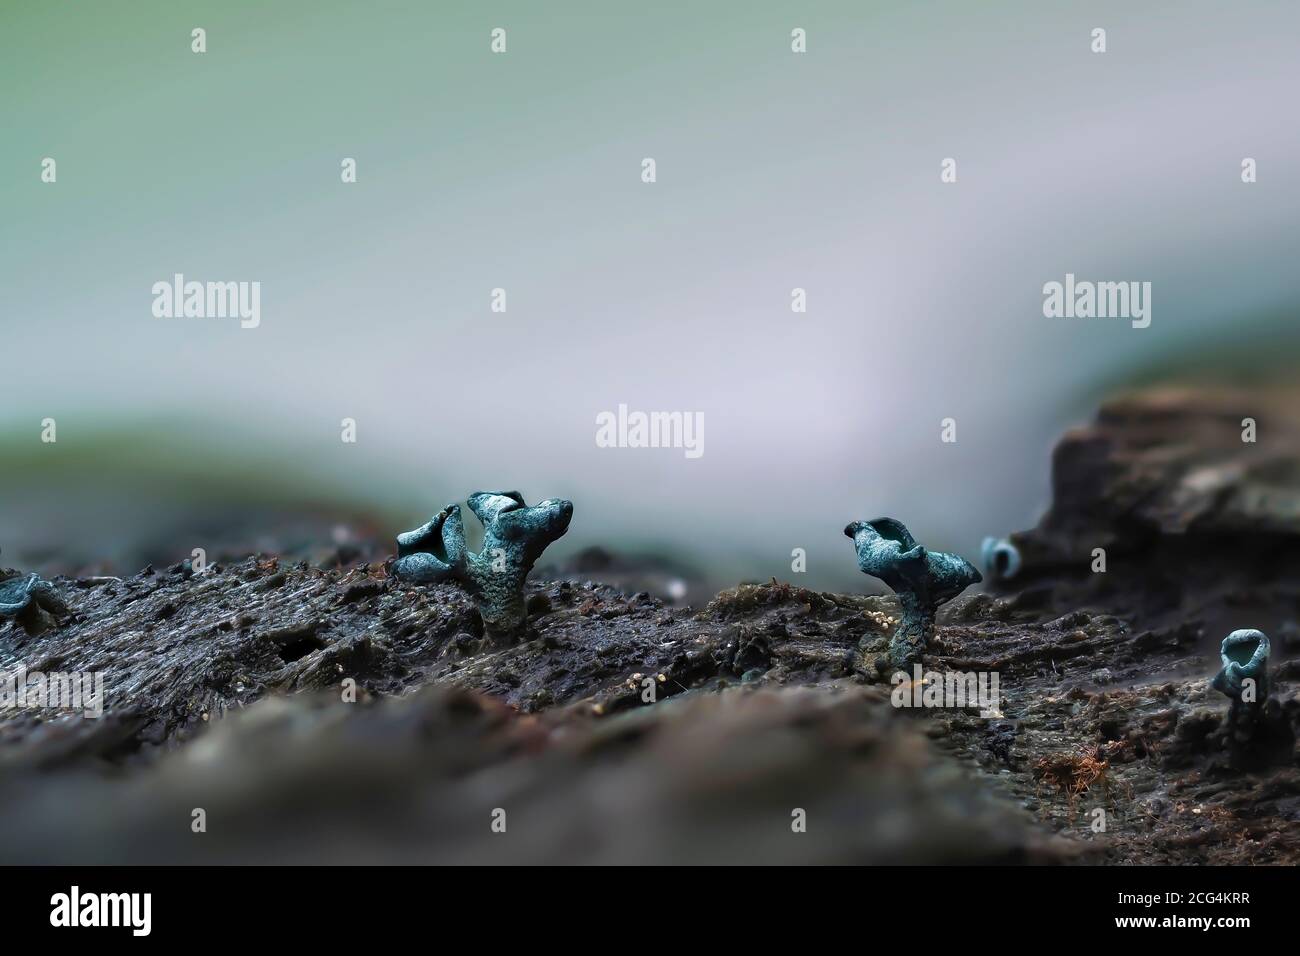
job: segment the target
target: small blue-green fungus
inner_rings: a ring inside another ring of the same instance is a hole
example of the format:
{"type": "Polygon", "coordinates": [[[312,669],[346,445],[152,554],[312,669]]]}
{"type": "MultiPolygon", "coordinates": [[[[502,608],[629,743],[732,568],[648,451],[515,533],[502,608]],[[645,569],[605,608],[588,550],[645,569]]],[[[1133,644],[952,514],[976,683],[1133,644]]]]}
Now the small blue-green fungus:
{"type": "Polygon", "coordinates": [[[844,533],[853,540],[860,570],[881,580],[895,592],[901,605],[901,620],[889,643],[889,663],[896,669],[905,670],[920,662],[933,633],[937,608],[969,586],[983,580],[980,572],[969,562],[957,555],[931,551],[916,542],[906,527],[894,518],[884,518],[850,523],[844,533]]]}
{"type": "Polygon", "coordinates": [[[459,504],[450,504],[420,528],[398,535],[398,555],[392,571],[400,579],[414,583],[437,583],[454,581],[466,588],[478,603],[485,629],[492,634],[515,634],[525,625],[527,614],[523,589],[526,578],[547,546],[565,534],[572,518],[573,504],[567,500],[549,499],[529,507],[518,491],[472,493],[466,502],[485,528],[482,550],[472,554],[466,547],[459,504]]]}

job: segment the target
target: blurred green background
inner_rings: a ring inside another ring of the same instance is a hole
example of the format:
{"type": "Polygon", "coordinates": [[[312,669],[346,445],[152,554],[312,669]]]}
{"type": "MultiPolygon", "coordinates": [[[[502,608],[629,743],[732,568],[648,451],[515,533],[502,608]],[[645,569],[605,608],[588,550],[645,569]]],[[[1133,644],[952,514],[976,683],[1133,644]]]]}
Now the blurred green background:
{"type": "Polygon", "coordinates": [[[1295,376],[1300,149],[1293,124],[1300,8],[1293,3],[816,3],[240,2],[0,2],[0,540],[4,563],[59,570],[181,560],[197,546],[277,550],[318,540],[385,539],[478,487],[519,487],[529,498],[572,497],[577,513],[557,560],[591,545],[668,557],[714,587],[746,577],[790,577],[790,550],[806,548],[810,586],[864,587],[841,529],[849,520],[893,513],[929,544],[974,555],[981,537],[1031,525],[1047,503],[1049,448],[1113,387],[1168,376],[1295,376]],[[1084,279],[1152,281],[1153,324],[1043,318],[1041,286],[1070,272],[1084,279]],[[153,318],[151,285],[180,272],[193,279],[262,282],[262,324],[153,318]],[[595,415],[618,407],[703,412],[705,454],[595,447],[595,415]],[[958,183],[939,183],[942,158],[958,159],[958,183]],[[492,28],[507,29],[508,53],[489,52],[492,28]],[[358,183],[340,183],[342,158],[358,160],[358,183]],[[791,288],[807,289],[808,313],[790,312],[791,288]],[[1240,182],[1244,156],[1258,159],[1259,182],[1240,182]],[[958,420],[957,444],[938,441],[944,417],[958,420]],[[641,158],[656,158],[658,183],[640,182],[641,158]],[[1092,28],[1108,30],[1108,53],[1090,52],[1092,28]],[[191,28],[207,30],[207,54],[190,52],[191,28]],[[790,53],[792,28],[807,30],[808,53],[790,53]],[[45,156],[58,161],[58,184],[39,181],[45,156]],[[340,442],[342,418],[358,421],[357,444],[340,442]],[[494,287],[508,290],[508,312],[489,311],[494,287]],[[40,442],[42,419],[57,420],[58,443],[40,442]]]}

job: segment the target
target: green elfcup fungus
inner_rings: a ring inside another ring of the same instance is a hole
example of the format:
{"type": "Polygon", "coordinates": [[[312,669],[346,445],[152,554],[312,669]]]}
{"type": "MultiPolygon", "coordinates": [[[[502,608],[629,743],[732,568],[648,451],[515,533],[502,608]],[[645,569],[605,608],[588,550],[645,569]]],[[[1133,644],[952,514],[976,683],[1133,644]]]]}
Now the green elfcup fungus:
{"type": "Polygon", "coordinates": [[[1256,629],[1241,629],[1232,632],[1221,641],[1220,654],[1222,668],[1211,681],[1211,686],[1236,702],[1262,704],[1268,695],[1268,679],[1267,670],[1271,648],[1269,639],[1263,632],[1256,629]]]}
{"type": "Polygon", "coordinates": [[[1271,647],[1269,639],[1261,630],[1241,629],[1232,632],[1221,642],[1220,653],[1221,669],[1211,681],[1211,686],[1229,698],[1229,710],[1218,737],[1227,752],[1230,767],[1239,770],[1256,770],[1276,762],[1289,760],[1293,751],[1295,737],[1288,714],[1278,700],[1269,698],[1270,686],[1268,669],[1271,647]]]}
{"type": "Polygon", "coordinates": [[[1021,566],[1021,556],[1018,548],[1008,540],[989,537],[985,537],[981,547],[981,557],[985,572],[995,581],[1011,580],[1019,571],[1021,566]]]}
{"type": "Polygon", "coordinates": [[[551,498],[529,507],[518,491],[498,492],[474,492],[466,502],[484,527],[484,542],[480,552],[472,553],[466,548],[459,504],[449,505],[418,529],[398,535],[398,556],[392,567],[395,577],[413,583],[437,583],[454,581],[466,588],[478,604],[486,632],[495,635],[512,635],[523,629],[527,616],[523,587],[527,577],[544,549],[567,532],[574,506],[568,501],[551,498]]]}
{"type": "Polygon", "coordinates": [[[883,581],[898,597],[902,611],[900,624],[890,639],[888,658],[891,666],[900,671],[920,662],[934,630],[935,616],[938,607],[971,585],[983,581],[980,572],[969,562],[957,555],[931,551],[917,543],[906,527],[896,519],[884,517],[868,521],[856,521],[847,526],[844,533],[853,540],[860,571],[883,581]]]}
{"type": "Polygon", "coordinates": [[[42,610],[55,616],[64,613],[67,608],[57,594],[53,585],[33,573],[25,574],[12,569],[0,569],[0,617],[12,617],[29,633],[40,632],[44,627],[41,618],[42,610]]]}

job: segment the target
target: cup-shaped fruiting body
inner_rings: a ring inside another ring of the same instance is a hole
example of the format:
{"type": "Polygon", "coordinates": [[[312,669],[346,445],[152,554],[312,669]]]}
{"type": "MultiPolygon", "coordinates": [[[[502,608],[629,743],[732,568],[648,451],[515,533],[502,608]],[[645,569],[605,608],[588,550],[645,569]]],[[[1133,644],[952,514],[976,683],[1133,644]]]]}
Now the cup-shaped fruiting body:
{"type": "Polygon", "coordinates": [[[459,505],[449,505],[418,529],[398,535],[398,556],[392,568],[397,577],[417,583],[433,583],[455,580],[464,585],[477,600],[486,631],[504,635],[518,631],[527,620],[523,588],[527,576],[546,547],[566,532],[572,516],[572,502],[552,498],[529,507],[518,491],[474,492],[466,502],[484,527],[483,549],[473,554],[466,549],[459,505]]]}
{"type": "Polygon", "coordinates": [[[25,574],[11,570],[0,569],[0,617],[13,617],[29,632],[41,631],[45,626],[41,622],[41,610],[57,616],[67,609],[52,585],[33,573],[25,574]]]}
{"type": "Polygon", "coordinates": [[[416,583],[439,583],[456,579],[456,568],[444,537],[444,529],[448,539],[463,546],[463,531],[461,527],[459,506],[453,504],[443,509],[428,522],[414,530],[397,535],[398,555],[395,570],[403,579],[416,583]]]}
{"type": "Polygon", "coordinates": [[[1222,668],[1211,682],[1213,687],[1236,702],[1262,704],[1268,695],[1268,678],[1267,671],[1271,647],[1268,637],[1261,631],[1254,629],[1242,629],[1231,632],[1221,643],[1220,654],[1222,668]]]}
{"type": "Polygon", "coordinates": [[[1229,766],[1241,770],[1257,769],[1279,760],[1288,760],[1293,751],[1294,735],[1289,717],[1277,700],[1270,699],[1268,673],[1270,641],[1263,632],[1253,629],[1235,630],[1222,641],[1220,652],[1222,667],[1210,684],[1230,699],[1229,710],[1219,736],[1228,756],[1229,766]]]}
{"type": "Polygon", "coordinates": [[[1020,569],[1021,563],[1020,553],[1016,546],[1006,539],[987,537],[982,541],[981,555],[985,573],[994,580],[1008,580],[1014,577],[1020,569]]]}
{"type": "Polygon", "coordinates": [[[920,662],[934,628],[934,619],[937,608],[969,586],[983,580],[980,571],[958,555],[930,551],[916,542],[906,527],[894,518],[879,518],[869,521],[852,523],[845,528],[845,534],[853,540],[860,570],[881,580],[896,593],[902,609],[901,621],[890,642],[889,661],[896,669],[905,669],[920,662]]]}
{"type": "Polygon", "coordinates": [[[19,574],[0,580],[0,615],[16,617],[27,609],[33,601],[33,592],[41,581],[36,574],[26,575],[19,574]]]}

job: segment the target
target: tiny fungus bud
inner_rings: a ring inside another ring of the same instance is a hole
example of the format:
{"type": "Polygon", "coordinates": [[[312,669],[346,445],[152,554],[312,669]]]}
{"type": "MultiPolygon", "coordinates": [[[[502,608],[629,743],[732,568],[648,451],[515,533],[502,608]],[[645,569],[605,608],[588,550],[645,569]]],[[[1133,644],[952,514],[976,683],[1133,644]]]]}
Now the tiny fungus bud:
{"type": "Polygon", "coordinates": [[[1021,565],[1021,559],[1019,551],[1009,540],[987,537],[982,541],[981,553],[985,572],[994,580],[1009,580],[1017,574],[1021,565]]]}

